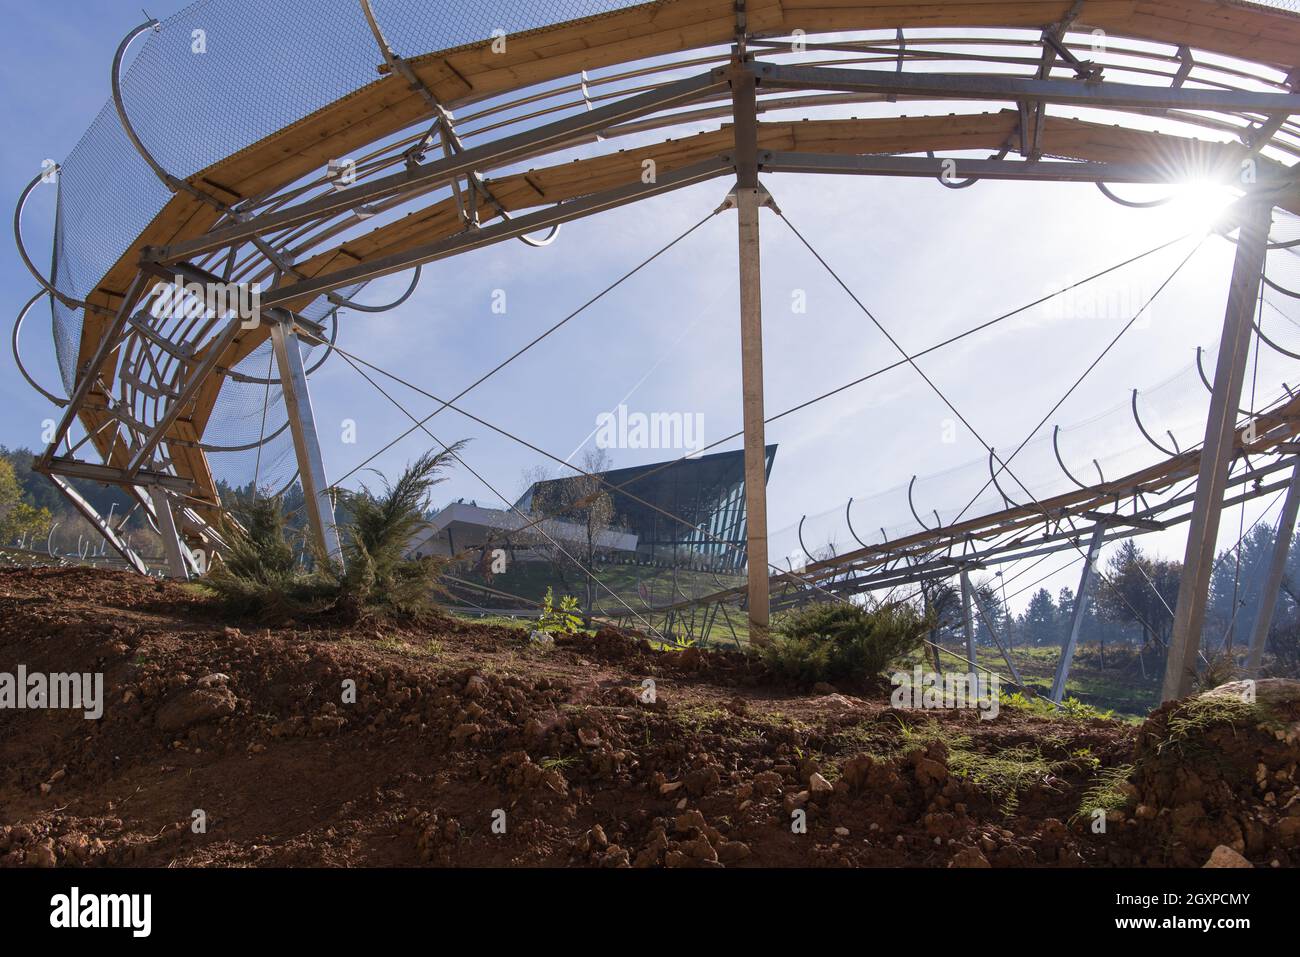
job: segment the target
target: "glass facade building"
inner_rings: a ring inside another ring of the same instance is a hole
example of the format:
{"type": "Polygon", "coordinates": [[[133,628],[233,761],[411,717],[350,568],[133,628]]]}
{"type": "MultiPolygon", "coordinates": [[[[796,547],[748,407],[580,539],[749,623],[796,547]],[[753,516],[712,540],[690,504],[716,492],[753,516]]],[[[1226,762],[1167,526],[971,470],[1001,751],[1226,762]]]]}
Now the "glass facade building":
{"type": "MultiPolygon", "coordinates": [[[[743,449],[670,462],[614,469],[599,474],[611,499],[614,527],[637,535],[635,560],[663,565],[739,572],[746,563],[746,512],[743,449]],[[682,518],[694,528],[672,518],[668,514],[682,518]]],[[[535,503],[566,499],[562,485],[583,479],[558,478],[533,484],[516,505],[523,511],[533,511],[535,503]]],[[[777,445],[766,446],[765,481],[770,474],[777,445]]]]}

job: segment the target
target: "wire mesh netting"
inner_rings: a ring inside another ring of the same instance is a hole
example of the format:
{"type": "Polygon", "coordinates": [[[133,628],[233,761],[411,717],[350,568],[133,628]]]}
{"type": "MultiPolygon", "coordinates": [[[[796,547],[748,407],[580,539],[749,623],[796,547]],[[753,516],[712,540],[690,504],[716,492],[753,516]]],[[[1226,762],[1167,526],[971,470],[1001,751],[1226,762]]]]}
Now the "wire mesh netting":
{"type": "MultiPolygon", "coordinates": [[[[120,78],[123,107],[142,144],[167,174],[184,180],[378,80],[383,56],[357,0],[199,0],[135,40],[135,54],[120,78]]],[[[110,99],[60,167],[51,275],[58,290],[75,300],[85,299],[173,195],[132,144],[110,99]]],[[[431,4],[409,0],[380,0],[372,6],[384,36],[400,55],[409,56],[445,49],[634,6],[637,0],[569,0],[524,4],[500,0],[431,4]]],[[[292,456],[277,387],[239,379],[266,377],[267,346],[245,358],[222,388],[205,443],[215,448],[234,448],[272,435],[260,457],[255,450],[213,452],[212,468],[218,478],[238,485],[257,477],[260,484],[292,479],[292,456]]],[[[64,389],[74,388],[84,312],[56,301],[52,305],[52,333],[64,389]]],[[[310,318],[321,318],[332,308],[322,301],[304,312],[310,318]]]]}
{"type": "Polygon", "coordinates": [[[614,12],[642,4],[646,0],[532,0],[526,3],[472,0],[443,0],[435,6],[421,0],[372,0],[375,16],[386,38],[399,56],[408,57],[436,50],[450,49],[496,37],[512,35],[570,21],[614,12]]]}

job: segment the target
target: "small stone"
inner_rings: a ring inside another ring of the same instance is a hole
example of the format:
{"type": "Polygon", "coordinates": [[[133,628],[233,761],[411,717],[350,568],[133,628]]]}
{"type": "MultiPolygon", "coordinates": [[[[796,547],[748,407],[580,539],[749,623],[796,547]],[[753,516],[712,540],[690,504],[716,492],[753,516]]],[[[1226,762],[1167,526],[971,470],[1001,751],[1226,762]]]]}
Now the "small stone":
{"type": "Polygon", "coordinates": [[[918,783],[924,786],[943,783],[948,776],[948,769],[941,763],[927,757],[921,757],[916,761],[915,772],[918,783]]]}
{"type": "Polygon", "coordinates": [[[992,867],[984,855],[977,847],[964,847],[953,856],[948,866],[954,868],[987,868],[992,867]]]}
{"type": "Polygon", "coordinates": [[[159,710],[155,717],[156,727],[165,732],[176,732],[202,722],[210,721],[233,714],[236,710],[237,699],[225,686],[211,689],[191,689],[172,696],[159,710]]]}
{"type": "Polygon", "coordinates": [[[1254,866],[1237,851],[1225,845],[1218,845],[1203,868],[1250,868],[1254,866]]]}
{"type": "Polygon", "coordinates": [[[809,779],[809,790],[813,797],[819,797],[827,795],[833,792],[834,787],[822,774],[814,772],[809,779]]]}
{"type": "Polygon", "coordinates": [[[57,862],[53,839],[47,839],[38,843],[27,852],[26,864],[40,868],[51,868],[56,866],[57,862]]]}
{"type": "Polygon", "coordinates": [[[774,796],[780,792],[782,785],[781,775],[774,771],[765,771],[754,775],[753,782],[754,791],[761,797],[767,797],[774,796]]]}
{"type": "Polygon", "coordinates": [[[685,786],[692,795],[699,796],[704,796],[718,787],[720,783],[720,777],[716,768],[711,766],[689,772],[684,779],[685,786]]]}
{"type": "Polygon", "coordinates": [[[480,725],[473,723],[464,723],[459,725],[452,731],[451,736],[452,740],[457,743],[461,743],[481,733],[482,729],[480,725]]]}
{"type": "Polygon", "coordinates": [[[751,855],[751,850],[745,842],[732,841],[723,844],[718,848],[717,853],[718,860],[726,864],[736,863],[747,858],[751,855]]]}
{"type": "Polygon", "coordinates": [[[680,833],[689,833],[692,829],[705,830],[708,826],[706,820],[701,812],[697,810],[692,810],[678,816],[674,823],[676,831],[680,833]]]}

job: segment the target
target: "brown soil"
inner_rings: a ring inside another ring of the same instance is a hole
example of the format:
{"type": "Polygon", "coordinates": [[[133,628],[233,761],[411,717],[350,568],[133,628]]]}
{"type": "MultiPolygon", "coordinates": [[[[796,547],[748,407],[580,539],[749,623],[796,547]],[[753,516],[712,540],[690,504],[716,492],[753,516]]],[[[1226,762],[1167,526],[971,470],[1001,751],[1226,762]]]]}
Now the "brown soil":
{"type": "Polygon", "coordinates": [[[1236,726],[1208,743],[1234,755],[1232,774],[1197,756],[1193,787],[1184,748],[1141,759],[1160,740],[1162,711],[1143,730],[1110,721],[1046,720],[1008,709],[987,722],[970,712],[913,712],[823,688],[808,693],[775,686],[746,657],[694,651],[666,653],[609,629],[540,649],[519,630],[446,619],[420,627],[230,628],[194,590],[124,574],[81,569],[0,571],[0,672],[103,672],[106,704],[100,721],[66,710],[0,710],[0,865],[252,865],[849,866],[1200,865],[1217,844],[1235,845],[1255,864],[1300,864],[1300,792],[1296,786],[1297,742],[1236,726]],[[1127,808],[1112,812],[1103,835],[1074,815],[1104,770],[1138,761],[1127,808]],[[644,680],[655,681],[656,701],[642,701],[644,680]],[[197,810],[207,818],[205,834],[191,827],[197,810]],[[355,682],[355,703],[344,700],[345,682],[355,682]],[[791,828],[803,810],[806,834],[791,828]]]}

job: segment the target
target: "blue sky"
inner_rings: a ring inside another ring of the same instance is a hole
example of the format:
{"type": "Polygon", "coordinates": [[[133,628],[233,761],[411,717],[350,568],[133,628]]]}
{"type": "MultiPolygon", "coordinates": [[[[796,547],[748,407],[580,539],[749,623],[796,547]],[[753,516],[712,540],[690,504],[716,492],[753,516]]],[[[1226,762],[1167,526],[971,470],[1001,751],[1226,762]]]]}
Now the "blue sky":
{"type": "MultiPolygon", "coordinates": [[[[1193,229],[1200,204],[1192,195],[1155,210],[1122,209],[1086,185],[984,183],[956,192],[929,180],[780,176],[766,180],[783,211],[905,348],[916,350],[1193,229]]],[[[706,443],[740,429],[735,217],[724,212],[460,403],[468,410],[565,458],[643,376],[627,405],[631,411],[699,414],[706,443]]],[[[344,311],[339,342],[346,349],[447,398],[719,205],[730,184],[719,180],[565,226],[557,242],[542,250],[512,242],[432,265],[411,301],[383,316],[344,311]],[[505,315],[492,310],[498,289],[506,293],[505,315]]],[[[806,513],[808,545],[846,544],[841,516],[851,495],[858,531],[911,522],[902,488],[917,473],[925,507],[951,515],[981,486],[985,451],[913,371],[903,367],[769,426],[767,439],[780,445],[769,489],[774,558],[794,550],[793,528],[806,513]]],[[[1142,302],[1194,247],[1191,239],[1115,275],[1100,299],[1035,310],[922,360],[924,370],[999,452],[1016,447],[1142,302]]],[[[1230,243],[1211,236],[1128,334],[1051,420],[1069,429],[1062,448],[1079,474],[1093,474],[1094,456],[1110,476],[1149,459],[1128,418],[1129,390],[1171,383],[1153,396],[1155,423],[1194,443],[1207,398],[1190,370],[1195,346],[1216,344],[1233,253],[1230,243]]],[[[5,194],[14,199],[45,158],[63,160],[107,99],[110,63],[119,38],[140,21],[139,11],[119,3],[66,2],[13,7],[0,45],[6,149],[0,159],[5,194]]],[[[773,214],[763,213],[766,409],[772,414],[897,359],[896,351],[773,214]]],[[[335,356],[311,380],[328,473],[340,476],[409,427],[409,421],[335,356]],[[356,422],[356,444],[344,442],[346,419],[356,422]]],[[[466,460],[512,502],[527,471],[554,464],[446,410],[429,424],[439,439],[472,438],[466,460]]],[[[7,414],[0,418],[0,444],[36,446],[53,407],[25,386],[5,349],[0,365],[7,414]]],[[[52,389],[58,381],[43,304],[29,318],[22,345],[33,375],[52,389]]],[[[0,259],[2,314],[12,318],[36,287],[13,251],[0,259]]],[[[30,205],[24,233],[37,263],[47,263],[52,190],[30,205]]],[[[1036,492],[1063,481],[1047,469],[1051,445],[1039,440],[1012,467],[1036,492]]],[[[460,497],[500,506],[494,494],[462,471],[437,490],[436,502],[460,497]]],[[[1298,377],[1274,354],[1264,353],[1257,382],[1261,398],[1298,377]]],[[[432,443],[418,432],[372,464],[389,475],[432,443]]],[[[360,295],[365,302],[386,302],[407,287],[404,275],[380,280],[360,295]]],[[[655,461],[674,454],[647,448],[612,450],[615,466],[655,461]]],[[[1182,558],[1182,529],[1143,540],[1168,556],[1182,558]]],[[[415,415],[425,415],[436,403],[384,382],[415,415]]],[[[1239,514],[1224,520],[1223,545],[1235,541],[1239,514]]],[[[150,5],[149,13],[163,19],[183,4],[150,5]]],[[[1046,584],[1053,589],[1077,578],[1077,568],[1046,584]]]]}

